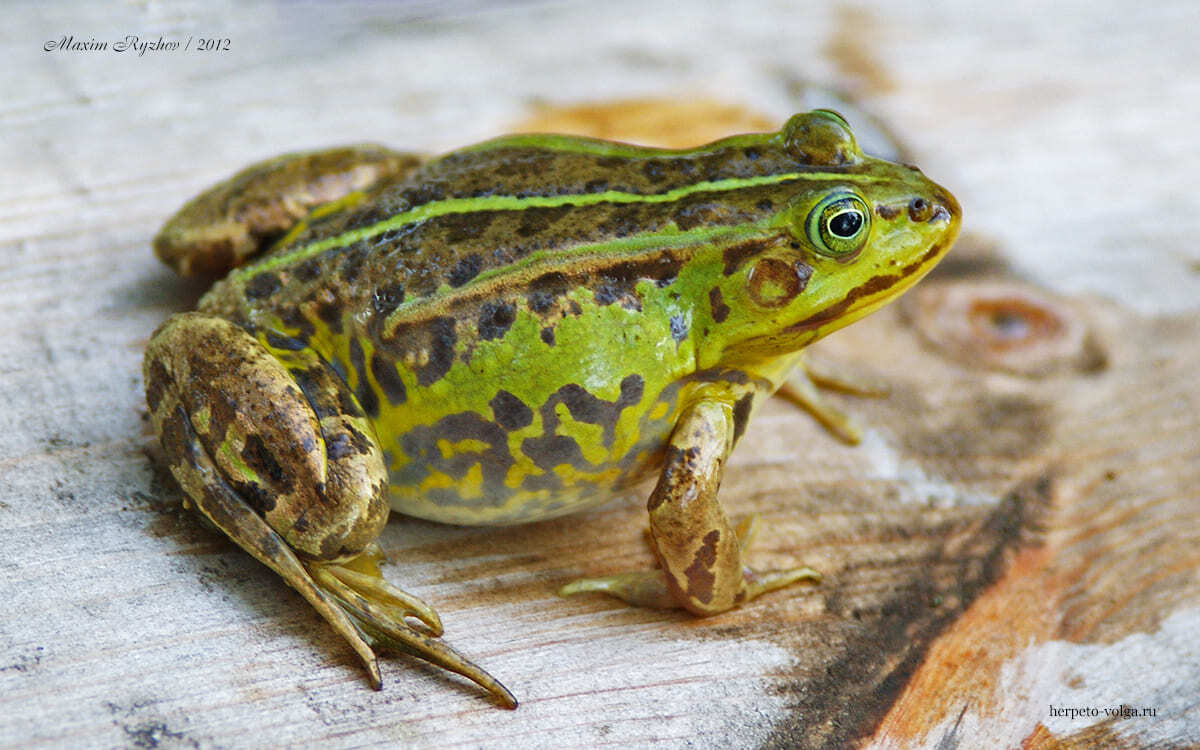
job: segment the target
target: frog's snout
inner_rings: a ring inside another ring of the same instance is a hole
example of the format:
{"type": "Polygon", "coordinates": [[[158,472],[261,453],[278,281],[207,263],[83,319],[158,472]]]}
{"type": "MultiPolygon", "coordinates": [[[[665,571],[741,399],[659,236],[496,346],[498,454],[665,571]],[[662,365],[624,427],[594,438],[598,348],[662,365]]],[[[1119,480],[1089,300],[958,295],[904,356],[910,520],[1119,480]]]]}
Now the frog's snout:
{"type": "Polygon", "coordinates": [[[939,188],[934,194],[932,201],[933,207],[932,214],[929,219],[930,222],[939,222],[944,221],[956,225],[961,221],[962,215],[961,206],[952,194],[945,190],[939,188]]]}

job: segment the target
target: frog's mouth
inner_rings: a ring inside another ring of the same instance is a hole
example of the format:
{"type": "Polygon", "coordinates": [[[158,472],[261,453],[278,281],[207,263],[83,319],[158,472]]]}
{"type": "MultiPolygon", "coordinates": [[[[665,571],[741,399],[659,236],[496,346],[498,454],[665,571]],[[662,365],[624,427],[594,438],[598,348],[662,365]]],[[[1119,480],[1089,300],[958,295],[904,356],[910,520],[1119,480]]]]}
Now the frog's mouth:
{"type": "Polygon", "coordinates": [[[790,334],[800,334],[819,330],[817,338],[853,322],[869,314],[908,289],[932,269],[950,247],[955,237],[950,236],[935,243],[916,260],[904,267],[899,273],[873,277],[859,286],[853,288],[841,299],[819,311],[787,327],[785,331],[790,334]]]}
{"type": "Polygon", "coordinates": [[[946,226],[938,238],[919,256],[893,274],[875,276],[848,291],[845,295],[818,311],[784,328],[785,336],[800,336],[810,343],[871,313],[894,299],[920,280],[938,263],[954,243],[961,222],[961,213],[955,200],[946,193],[933,210],[933,215],[927,220],[931,223],[945,222],[946,226]]]}

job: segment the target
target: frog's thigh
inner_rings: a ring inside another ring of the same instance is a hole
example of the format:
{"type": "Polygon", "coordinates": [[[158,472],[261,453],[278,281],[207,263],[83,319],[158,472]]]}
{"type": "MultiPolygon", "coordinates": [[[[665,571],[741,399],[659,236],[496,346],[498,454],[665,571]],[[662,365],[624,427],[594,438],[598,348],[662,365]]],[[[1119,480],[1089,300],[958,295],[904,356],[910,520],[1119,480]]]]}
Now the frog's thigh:
{"type": "MultiPolygon", "coordinates": [[[[321,413],[320,419],[290,371],[252,336],[224,319],[193,313],[172,317],[155,335],[146,350],[145,369],[148,403],[156,423],[171,417],[176,401],[187,415],[198,442],[232,490],[294,548],[310,561],[345,561],[362,553],[381,531],[388,515],[386,472],[381,453],[363,416],[334,407],[337,393],[313,395],[321,413]]],[[[303,379],[318,386],[331,380],[313,353],[306,355],[314,361],[303,379]]],[[[202,488],[184,487],[199,505],[204,500],[202,488]]],[[[171,456],[173,466],[179,465],[180,456],[171,456]]]]}
{"type": "Polygon", "coordinates": [[[291,545],[268,519],[279,504],[268,492],[298,481],[283,471],[283,465],[305,466],[296,454],[309,458],[308,468],[325,467],[302,448],[305,442],[324,450],[311,421],[306,421],[297,389],[279,382],[279,372],[264,363],[265,354],[253,339],[227,321],[193,314],[172,317],[156,334],[146,350],[145,371],[148,405],[173,475],[198,509],[232,540],[279,575],[310,602],[353,647],[367,667],[373,684],[379,685],[380,676],[374,653],[341,607],[313,581],[291,545]],[[254,421],[270,423],[263,406],[276,400],[278,424],[266,424],[261,431],[254,431],[254,421]],[[298,442],[279,442],[278,430],[290,425],[298,442]],[[246,405],[247,389],[259,389],[253,405],[246,405]],[[288,446],[282,454],[266,446],[288,446]],[[259,477],[254,468],[266,468],[259,477]]]}
{"type": "Polygon", "coordinates": [[[372,145],[361,145],[285,155],[251,165],[191,200],[167,222],[153,240],[155,255],[183,276],[222,275],[265,249],[272,241],[292,228],[314,208],[403,177],[420,165],[420,157],[372,145]]]}

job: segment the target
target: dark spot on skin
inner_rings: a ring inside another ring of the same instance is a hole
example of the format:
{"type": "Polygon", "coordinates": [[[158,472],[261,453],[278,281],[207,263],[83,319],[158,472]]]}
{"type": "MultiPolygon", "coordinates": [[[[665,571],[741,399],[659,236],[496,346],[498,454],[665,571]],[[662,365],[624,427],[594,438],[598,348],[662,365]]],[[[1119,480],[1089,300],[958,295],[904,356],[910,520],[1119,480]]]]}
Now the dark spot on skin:
{"type": "MultiPolygon", "coordinates": [[[[260,436],[256,433],[248,436],[240,456],[245,463],[257,476],[269,479],[279,493],[286,493],[292,491],[292,484],[284,470],[260,436]]],[[[271,507],[259,510],[265,513],[275,507],[272,500],[271,507]]]]}
{"type": "Polygon", "coordinates": [[[533,415],[531,410],[520,398],[505,390],[499,390],[489,403],[492,409],[495,420],[498,425],[507,431],[518,430],[531,424],[533,415]]]}
{"type": "Polygon", "coordinates": [[[654,257],[635,261],[623,261],[612,264],[603,270],[603,276],[632,290],[640,280],[653,280],[655,284],[661,288],[667,286],[676,279],[681,263],[680,259],[671,251],[659,251],[654,257]]]}
{"type": "Polygon", "coordinates": [[[662,470],[659,481],[647,502],[647,511],[652,512],[668,501],[675,497],[681,489],[691,478],[695,473],[696,460],[699,454],[699,449],[693,446],[686,449],[681,449],[673,445],[668,445],[666,452],[662,470]]]}
{"type": "Polygon", "coordinates": [[[354,454],[355,450],[348,435],[344,433],[336,433],[327,437],[326,442],[326,453],[328,458],[334,460],[338,460],[354,454]]]}
{"type": "Polygon", "coordinates": [[[405,290],[403,284],[394,283],[377,288],[373,294],[371,302],[374,313],[380,317],[386,317],[405,301],[405,290]]]}
{"type": "Polygon", "coordinates": [[[439,317],[431,320],[426,324],[429,337],[429,358],[427,364],[417,368],[418,384],[422,386],[427,386],[440,379],[448,372],[455,358],[455,347],[457,339],[454,319],[447,317],[439,317]]]}
{"type": "Polygon", "coordinates": [[[471,411],[447,415],[431,426],[416,426],[400,437],[400,447],[414,461],[394,479],[402,483],[414,484],[430,470],[439,471],[460,481],[476,465],[480,466],[485,494],[491,499],[503,499],[512,493],[503,483],[514,460],[507,446],[507,433],[496,424],[471,411]],[[487,446],[480,450],[456,450],[449,456],[444,456],[438,445],[443,440],[452,444],[476,441],[487,446]]]}
{"type": "Polygon", "coordinates": [[[711,313],[713,320],[718,323],[724,322],[728,316],[730,309],[724,302],[722,293],[719,287],[713,286],[709,292],[709,298],[711,313]]]}
{"type": "Polygon", "coordinates": [[[394,364],[386,359],[378,352],[373,352],[370,364],[372,374],[390,404],[397,405],[405,403],[407,399],[407,394],[405,386],[394,364]]]}
{"type": "Polygon", "coordinates": [[[776,244],[774,240],[767,241],[763,240],[751,240],[729,246],[723,251],[723,274],[729,276],[739,268],[745,260],[760,253],[776,244]]]}
{"type": "Polygon", "coordinates": [[[356,429],[351,425],[348,424],[344,426],[345,432],[353,447],[359,454],[365,455],[372,451],[373,447],[372,441],[365,435],[356,429]]]}
{"type": "Polygon", "coordinates": [[[480,272],[482,264],[482,257],[478,254],[473,253],[460,258],[448,274],[447,280],[451,287],[461,287],[472,279],[480,272]]]}
{"type": "MultiPolygon", "coordinates": [[[[733,384],[744,385],[750,383],[751,379],[746,373],[740,370],[723,369],[715,368],[706,368],[708,369],[698,370],[687,379],[698,382],[725,382],[733,384]]],[[[765,386],[767,381],[760,381],[765,386]]]]}
{"type": "Polygon", "coordinates": [[[875,208],[876,214],[882,219],[887,220],[891,220],[895,218],[899,215],[900,209],[886,204],[877,204],[875,208]]]}
{"type": "Polygon", "coordinates": [[[146,396],[147,404],[151,413],[157,412],[162,399],[164,389],[171,380],[170,376],[165,367],[160,361],[155,360],[150,364],[148,378],[146,384],[146,396]]]}
{"type": "Polygon", "coordinates": [[[280,279],[276,274],[268,272],[264,272],[256,275],[247,282],[245,288],[245,295],[251,299],[260,299],[268,297],[278,291],[281,285],[280,279]]]}
{"type": "Polygon", "coordinates": [[[743,151],[743,155],[748,160],[755,161],[762,155],[759,149],[755,147],[746,147],[743,151]]]}
{"type": "Polygon", "coordinates": [[[542,469],[548,472],[561,463],[587,470],[596,468],[584,459],[579,447],[572,438],[553,434],[559,425],[559,418],[555,410],[558,404],[563,404],[575,421],[600,425],[603,429],[603,445],[611,449],[615,436],[615,430],[622,410],[641,401],[644,389],[644,380],[638,375],[628,375],[620,383],[620,396],[614,401],[606,401],[598,398],[578,384],[568,384],[561,387],[538,407],[542,422],[543,436],[523,440],[522,451],[542,469]]]}
{"type": "Polygon", "coordinates": [[[502,338],[515,320],[515,306],[505,302],[487,302],[482,305],[477,325],[480,339],[487,340],[502,338]]]}
{"type": "Polygon", "coordinates": [[[341,264],[340,271],[341,276],[346,282],[351,283],[356,281],[361,271],[364,262],[368,253],[367,249],[361,241],[347,249],[344,254],[345,256],[341,264]]]}
{"type": "Polygon", "coordinates": [[[571,316],[577,317],[582,314],[582,309],[578,302],[574,300],[570,300],[568,306],[567,311],[571,316]]]}
{"type": "Polygon", "coordinates": [[[527,303],[530,310],[535,313],[539,314],[543,314],[547,312],[554,306],[555,300],[555,295],[547,291],[541,290],[537,290],[527,294],[527,303]]]}
{"type": "Polygon", "coordinates": [[[321,390],[320,384],[326,381],[327,373],[319,366],[314,366],[310,369],[289,369],[289,373],[311,406],[318,420],[334,415],[339,413],[335,406],[320,398],[321,390]]]}
{"type": "Polygon", "coordinates": [[[555,338],[554,329],[551,327],[546,327],[541,329],[540,336],[541,340],[547,345],[552,346],[555,344],[555,338]]]}
{"type": "Polygon", "coordinates": [[[537,437],[529,438],[522,441],[521,451],[540,468],[547,473],[551,473],[554,467],[564,464],[579,468],[591,468],[589,463],[583,459],[581,450],[575,440],[571,437],[558,435],[545,435],[537,437]]]}
{"type": "Polygon", "coordinates": [[[342,306],[336,302],[328,300],[322,300],[316,304],[316,312],[320,320],[325,323],[332,333],[342,333],[342,306]]]}
{"type": "Polygon", "coordinates": [[[560,207],[543,207],[527,209],[521,212],[521,220],[515,231],[516,235],[523,239],[540,236],[548,232],[553,225],[566,216],[570,209],[570,205],[560,207]]]}
{"type": "Polygon", "coordinates": [[[265,336],[268,346],[278,350],[299,351],[308,347],[307,342],[298,338],[287,337],[276,334],[272,332],[267,332],[265,336]]]}
{"type": "Polygon", "coordinates": [[[712,204],[703,203],[701,204],[685,204],[674,213],[673,220],[678,228],[684,232],[704,224],[718,223],[716,218],[722,214],[722,209],[712,204]]]}
{"type": "Polygon", "coordinates": [[[744,433],[752,410],[753,402],[753,394],[745,394],[736,401],[733,409],[734,431],[734,442],[736,443],[744,433]]]}
{"type": "Polygon", "coordinates": [[[714,530],[706,534],[702,541],[702,547],[697,551],[692,563],[684,572],[688,582],[686,592],[688,596],[702,603],[708,603],[712,599],[715,576],[712,570],[716,562],[716,547],[720,537],[720,531],[714,530]]]}
{"type": "Polygon", "coordinates": [[[363,415],[362,409],[354,400],[348,391],[344,386],[337,388],[337,410],[331,413],[349,414],[356,415],[363,415]]]}
{"type": "Polygon", "coordinates": [[[194,441],[194,435],[186,413],[180,404],[163,420],[160,432],[160,442],[169,461],[173,462],[182,460],[194,470],[198,468],[198,458],[195,454],[194,441]]]}
{"type": "Polygon", "coordinates": [[[670,329],[672,337],[676,342],[680,342],[687,336],[689,329],[687,322],[682,314],[672,315],[669,321],[670,329]]]}
{"type": "Polygon", "coordinates": [[[642,166],[642,173],[646,180],[653,184],[661,181],[665,178],[666,171],[662,162],[657,160],[647,159],[642,166]]]}
{"type": "Polygon", "coordinates": [[[612,283],[604,282],[594,290],[594,298],[597,304],[603,306],[611,304],[617,300],[620,295],[620,291],[612,283]]]}
{"type": "Polygon", "coordinates": [[[289,328],[293,328],[298,330],[297,337],[306,340],[310,339],[315,332],[314,325],[301,312],[298,306],[291,306],[280,312],[280,317],[285,326],[289,328]]]}
{"type": "Polygon", "coordinates": [[[441,218],[441,225],[447,229],[446,239],[449,244],[456,245],[478,238],[484,234],[492,222],[495,211],[476,211],[468,213],[447,215],[441,218]]]}
{"type": "Polygon", "coordinates": [[[807,276],[802,277],[803,273],[811,274],[811,268],[800,262],[790,263],[779,258],[769,257],[760,260],[755,264],[748,280],[748,289],[751,299],[757,304],[763,307],[772,308],[783,306],[793,299],[804,289],[808,280],[807,276]]]}
{"type": "Polygon", "coordinates": [[[371,417],[377,417],[379,413],[379,404],[377,396],[370,386],[366,376],[366,367],[362,347],[357,337],[351,337],[349,343],[350,365],[356,375],[356,386],[354,390],[354,394],[364,412],[371,417]]]}
{"type": "Polygon", "coordinates": [[[769,212],[773,209],[774,205],[772,200],[769,198],[761,198],[756,205],[757,210],[764,213],[769,212]]]}
{"type": "Polygon", "coordinates": [[[585,184],[584,189],[584,193],[598,193],[605,192],[608,188],[608,181],[604,179],[592,179],[585,184]]]}
{"type": "Polygon", "coordinates": [[[530,282],[530,289],[536,291],[547,291],[553,293],[557,293],[566,288],[569,284],[567,277],[562,272],[549,272],[537,277],[530,282]]]}
{"type": "Polygon", "coordinates": [[[414,208],[430,202],[442,200],[445,196],[444,186],[432,180],[406,189],[401,196],[401,201],[408,204],[408,209],[414,208]]]}
{"type": "Polygon", "coordinates": [[[292,272],[296,280],[305,283],[313,281],[321,275],[322,271],[320,257],[314,257],[306,260],[295,266],[292,272]]]}
{"type": "Polygon", "coordinates": [[[916,197],[911,200],[908,206],[908,214],[911,221],[919,223],[928,220],[932,214],[932,208],[928,201],[920,197],[916,197]]]}

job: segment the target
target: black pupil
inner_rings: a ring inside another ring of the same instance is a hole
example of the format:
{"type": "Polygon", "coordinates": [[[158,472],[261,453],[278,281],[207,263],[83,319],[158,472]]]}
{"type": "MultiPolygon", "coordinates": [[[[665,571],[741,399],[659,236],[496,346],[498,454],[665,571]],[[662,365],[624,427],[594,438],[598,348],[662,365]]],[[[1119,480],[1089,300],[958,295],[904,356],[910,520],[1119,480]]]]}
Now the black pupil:
{"type": "Polygon", "coordinates": [[[847,210],[839,213],[832,217],[829,222],[829,230],[834,236],[845,239],[853,237],[859,231],[863,224],[863,217],[861,213],[855,210],[847,210]]]}

